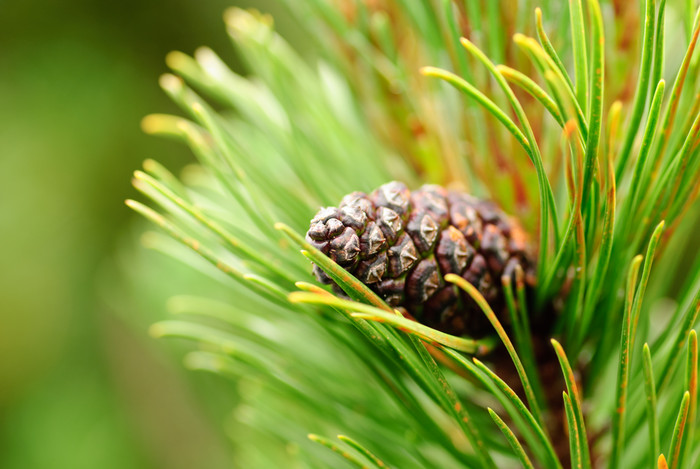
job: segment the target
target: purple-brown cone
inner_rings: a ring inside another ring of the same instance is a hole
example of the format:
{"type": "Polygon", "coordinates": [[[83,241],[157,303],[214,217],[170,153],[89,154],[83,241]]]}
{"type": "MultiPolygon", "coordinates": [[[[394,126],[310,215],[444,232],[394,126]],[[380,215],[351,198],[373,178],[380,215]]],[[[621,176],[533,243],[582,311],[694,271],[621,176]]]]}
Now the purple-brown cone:
{"type": "MultiPolygon", "coordinates": [[[[427,325],[451,334],[477,336],[484,335],[488,323],[484,315],[470,297],[443,280],[447,273],[458,274],[477,287],[502,321],[507,322],[501,280],[502,275],[512,276],[516,265],[520,265],[524,272],[529,272],[533,264],[527,249],[526,236],[517,223],[502,212],[493,202],[477,199],[467,194],[450,191],[436,185],[426,185],[412,192],[401,182],[394,181],[383,185],[369,195],[356,191],[344,197],[338,207],[322,208],[311,221],[306,237],[308,241],[367,285],[392,306],[405,308],[415,319],[427,325]]],[[[321,282],[331,284],[331,280],[315,266],[314,273],[321,282]]]]}

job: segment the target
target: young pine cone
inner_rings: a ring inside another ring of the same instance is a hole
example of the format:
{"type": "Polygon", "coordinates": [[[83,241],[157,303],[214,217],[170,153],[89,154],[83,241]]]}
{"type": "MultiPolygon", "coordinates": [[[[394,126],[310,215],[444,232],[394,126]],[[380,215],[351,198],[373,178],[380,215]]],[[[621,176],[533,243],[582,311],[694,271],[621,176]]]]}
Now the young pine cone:
{"type": "MultiPolygon", "coordinates": [[[[443,279],[448,272],[458,274],[479,289],[501,321],[508,323],[500,278],[504,275],[512,276],[516,265],[520,265],[525,273],[530,273],[532,262],[527,250],[525,234],[516,222],[504,214],[493,202],[477,199],[467,194],[450,191],[436,185],[426,185],[411,193],[403,183],[394,181],[383,185],[369,195],[356,191],[344,197],[338,207],[322,208],[311,221],[306,239],[312,244],[367,285],[390,305],[405,308],[417,321],[450,334],[480,336],[487,332],[488,321],[479,307],[468,295],[443,279]]],[[[329,284],[334,283],[315,265],[314,272],[319,281],[329,284]]]]}

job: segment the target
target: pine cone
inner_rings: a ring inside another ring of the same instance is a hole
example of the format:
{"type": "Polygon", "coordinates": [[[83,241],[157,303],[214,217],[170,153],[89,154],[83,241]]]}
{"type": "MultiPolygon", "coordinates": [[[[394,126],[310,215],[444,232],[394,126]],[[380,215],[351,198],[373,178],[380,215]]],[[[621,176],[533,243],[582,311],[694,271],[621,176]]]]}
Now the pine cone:
{"type": "MultiPolygon", "coordinates": [[[[466,194],[447,190],[437,185],[426,185],[411,193],[403,183],[394,181],[381,186],[370,195],[356,191],[344,197],[338,207],[322,208],[311,221],[306,239],[312,244],[367,285],[392,306],[404,308],[415,319],[431,327],[456,335],[481,336],[487,331],[488,322],[478,306],[468,295],[443,279],[447,273],[456,273],[478,288],[502,321],[507,323],[501,280],[502,275],[513,275],[514,267],[519,264],[525,272],[530,272],[533,264],[527,250],[526,236],[518,224],[507,216],[492,202],[478,199],[466,194]]],[[[314,272],[319,281],[328,284],[334,283],[315,265],[314,272]]]]}

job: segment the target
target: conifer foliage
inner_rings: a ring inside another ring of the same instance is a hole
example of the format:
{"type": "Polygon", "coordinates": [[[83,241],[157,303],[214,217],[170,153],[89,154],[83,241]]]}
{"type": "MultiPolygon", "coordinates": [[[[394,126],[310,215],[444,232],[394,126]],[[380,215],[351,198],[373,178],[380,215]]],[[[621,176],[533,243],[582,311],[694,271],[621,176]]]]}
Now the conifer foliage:
{"type": "Polygon", "coordinates": [[[240,396],[227,426],[240,467],[620,467],[696,468],[700,463],[697,326],[700,309],[700,262],[697,233],[700,217],[700,60],[696,51],[700,22],[696,2],[540,1],[315,1],[287,3],[314,45],[312,54],[301,56],[274,29],[270,16],[234,8],[225,14],[226,27],[249,74],[237,75],[210,49],[170,54],[160,86],[181,106],[186,117],[151,115],[142,121],[146,132],[174,137],[190,146],[198,161],[176,176],[151,159],[134,176],[134,186],[150,200],[149,205],[131,200],[126,203],[161,228],[148,244],[191,265],[192,284],[221,285],[218,300],[177,292],[170,308],[185,315],[153,325],[152,335],[189,338],[198,344],[185,358],[186,366],[232,379],[240,396]]]}

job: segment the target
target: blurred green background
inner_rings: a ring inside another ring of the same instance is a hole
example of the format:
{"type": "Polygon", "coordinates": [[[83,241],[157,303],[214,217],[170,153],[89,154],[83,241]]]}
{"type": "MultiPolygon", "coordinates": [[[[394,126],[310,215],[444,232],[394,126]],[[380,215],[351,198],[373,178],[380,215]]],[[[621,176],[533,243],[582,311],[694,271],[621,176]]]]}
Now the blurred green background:
{"type": "MultiPolygon", "coordinates": [[[[206,44],[235,66],[235,53],[225,32],[221,15],[231,0],[105,2],[85,0],[44,1],[3,2],[0,11],[0,211],[2,215],[0,250],[0,468],[140,468],[233,467],[235,458],[224,435],[222,409],[231,408],[221,384],[185,371],[164,345],[147,337],[147,325],[162,314],[168,291],[152,292],[150,302],[128,295],[135,290],[157,288],[158,282],[148,283],[158,272],[149,272],[148,254],[139,253],[142,265],[122,253],[138,249],[138,234],[143,224],[123,205],[124,198],[137,196],[129,184],[131,172],[146,158],[153,157],[175,170],[192,160],[188,150],[179,144],[146,136],[139,128],[141,117],[152,112],[180,113],[157,86],[158,76],[167,70],[163,59],[169,50],[191,51],[206,44]],[[138,288],[121,284],[123,269],[138,270],[142,281],[138,288]],[[223,402],[208,402],[218,394],[223,402]]],[[[279,31],[293,40],[298,31],[282,9],[269,0],[233,3],[273,13],[279,31]]]]}

